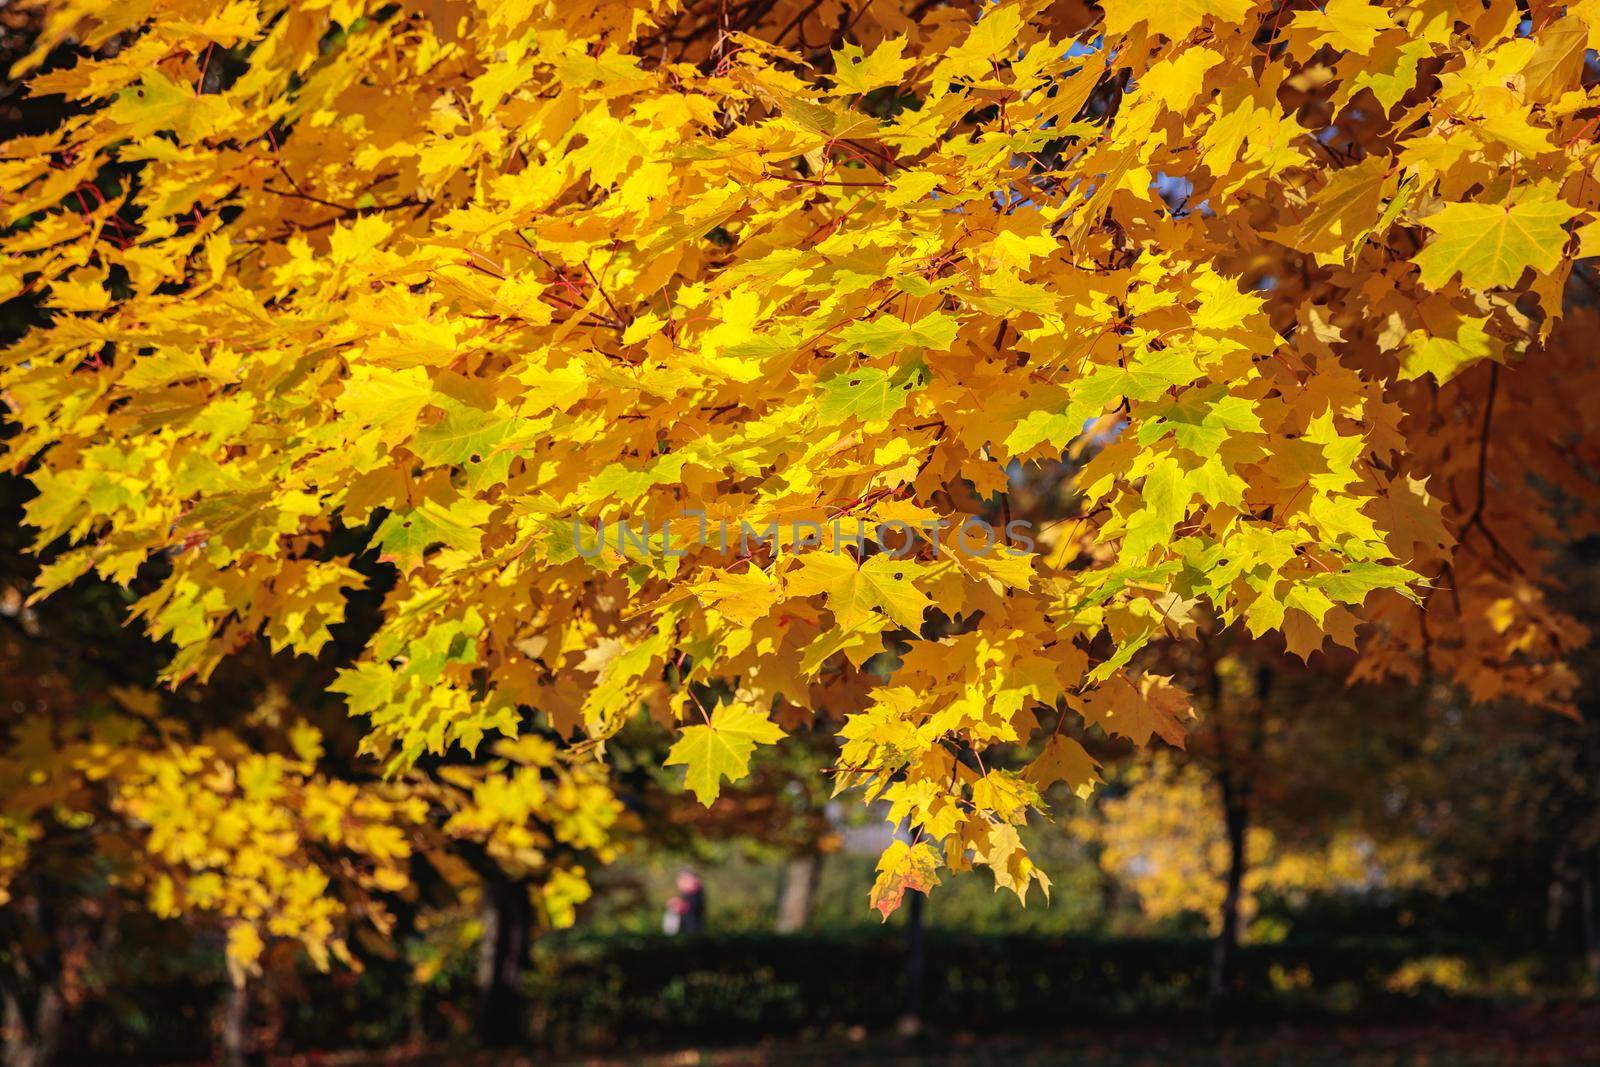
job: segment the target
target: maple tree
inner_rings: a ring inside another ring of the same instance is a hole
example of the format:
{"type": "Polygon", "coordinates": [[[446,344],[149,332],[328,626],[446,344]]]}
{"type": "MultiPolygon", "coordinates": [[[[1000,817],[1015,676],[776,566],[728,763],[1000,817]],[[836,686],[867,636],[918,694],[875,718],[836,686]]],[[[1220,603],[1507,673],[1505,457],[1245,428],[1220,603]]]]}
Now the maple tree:
{"type": "Polygon", "coordinates": [[[1182,750],[1168,748],[1148,760],[1127,760],[1114,772],[1116,787],[1068,822],[1076,837],[1092,844],[1103,869],[1136,893],[1144,915],[1157,920],[1198,913],[1215,935],[1208,993],[1213,1009],[1225,1008],[1236,992],[1238,950],[1266,892],[1282,900],[1346,888],[1390,892],[1438,878],[1424,859],[1422,820],[1406,810],[1417,758],[1434,718],[1425,689],[1388,686],[1380,699],[1372,690],[1331,685],[1326,663],[1308,669],[1265,641],[1228,643],[1230,635],[1206,634],[1186,646],[1169,648],[1169,663],[1194,693],[1201,717],[1182,750]]]}
{"type": "Polygon", "coordinates": [[[55,130],[0,145],[8,264],[0,295],[35,298],[47,319],[0,355],[0,381],[16,426],[4,454],[38,489],[27,515],[49,557],[36,597],[86,576],[155,582],[132,613],[173,649],[165,678],[202,681],[255,635],[298,655],[324,649],[371,550],[396,572],[378,628],[333,684],[390,770],[541,724],[596,751],[641,707],[679,736],[670,758],[704,802],[746,771],[751,752],[821,715],[841,724],[836,785],[882,799],[915,833],[885,852],[873,901],[884,913],[949,870],[981,865],[1020,896],[1049,885],[1015,831],[1054,782],[1092,789],[1095,761],[1057,725],[1068,715],[1131,742],[1183,744],[1190,701],[1140,655],[1214,625],[1278,634],[1302,656],[1331,640],[1360,649],[1360,677],[1451,678],[1472,693],[1569,710],[1581,627],[1551,602],[1559,543],[1595,529],[1591,417],[1593,315],[1564,299],[1594,245],[1597,5],[1427,0],[1409,4],[1025,0],[978,4],[470,2],[55,0],[26,74],[71,38],[76,60],[28,74],[32,94],[64,94],[78,109],[55,130]],[[1067,474],[1019,508],[1032,474],[1067,457],[1067,474]],[[875,549],[861,528],[922,532],[875,549]]]}
{"type": "MultiPolygon", "coordinates": [[[[0,480],[0,693],[0,932],[0,1001],[4,1007],[4,1061],[19,1066],[45,1064],[71,1018],[91,999],[124,942],[163,928],[175,946],[218,947],[229,987],[217,1019],[227,1062],[244,1062],[253,976],[284,972],[301,952],[319,970],[395,957],[395,944],[463,910],[498,930],[520,921],[520,945],[486,936],[482,954],[503,967],[517,962],[533,932],[569,926],[591,891],[587,875],[614,855],[630,830],[605,769],[592,759],[565,759],[554,744],[533,734],[499,742],[478,759],[445,761],[386,781],[349,752],[349,723],[329,701],[308,700],[328,679],[316,663],[264,656],[260,641],[235,655],[214,685],[175,696],[152,691],[147,683],[162,652],[119,623],[130,592],[86,582],[34,608],[22,602],[35,567],[18,549],[18,479],[0,480]],[[443,902],[433,883],[450,887],[443,902]]],[[[505,999],[497,971],[479,993],[485,1006],[505,999]]]]}
{"type": "MultiPolygon", "coordinates": [[[[212,930],[222,942],[233,991],[226,1008],[243,1013],[247,981],[261,971],[269,944],[293,944],[323,971],[335,960],[360,968],[350,935],[393,935],[399,913],[419,910],[413,873],[421,863],[438,872],[467,904],[481,899],[489,916],[524,913],[519,951],[534,928],[569,926],[589,892],[586,867],[615,853],[622,809],[598,763],[561,761],[553,744],[531,735],[497,744],[494,759],[381,781],[325,757],[321,731],[291,713],[283,693],[270,691],[234,729],[209,727],[202,736],[153,694],[116,686],[88,692],[33,660],[20,670],[12,641],[0,641],[0,676],[30,712],[4,718],[8,744],[0,760],[0,926],[10,934],[0,986],[8,1008],[7,1063],[47,1063],[61,1014],[133,910],[180,923],[186,936],[203,943],[212,930]]],[[[485,955],[516,959],[512,948],[491,940],[485,955]]],[[[226,1020],[224,1042],[239,1042],[241,1020],[226,1020]]],[[[501,986],[490,982],[483,996],[492,1001],[501,986]]]]}
{"type": "MultiPolygon", "coordinates": [[[[425,858],[468,901],[481,897],[496,920],[536,909],[539,927],[567,927],[590,892],[585,863],[603,862],[613,854],[620,806],[596,763],[563,764],[551,743],[532,736],[499,743],[495,760],[387,782],[347,778],[320,770],[322,737],[302,719],[283,724],[286,753],[254,748],[230,731],[214,730],[194,740],[145,693],[113,692],[113,710],[83,709],[64,723],[42,714],[13,725],[11,743],[0,765],[0,826],[7,834],[0,855],[0,922],[18,936],[15,948],[48,958],[61,952],[46,931],[67,931],[77,970],[99,961],[94,934],[114,931],[117,913],[140,906],[159,919],[180,919],[191,937],[213,927],[225,938],[227,966],[236,991],[261,969],[264,950],[274,940],[297,944],[324,971],[333,958],[360,967],[347,942],[350,932],[388,934],[395,928],[395,906],[416,908],[411,889],[413,862],[425,858]]],[[[28,994],[39,1014],[20,1029],[46,1051],[68,973],[21,974],[38,968],[21,957],[7,960],[19,973],[0,984],[9,1000],[28,994]]],[[[516,962],[535,923],[526,915],[513,945],[491,938],[484,952],[498,966],[516,962]]],[[[485,1001],[504,1000],[504,982],[487,983],[485,1001]]]]}

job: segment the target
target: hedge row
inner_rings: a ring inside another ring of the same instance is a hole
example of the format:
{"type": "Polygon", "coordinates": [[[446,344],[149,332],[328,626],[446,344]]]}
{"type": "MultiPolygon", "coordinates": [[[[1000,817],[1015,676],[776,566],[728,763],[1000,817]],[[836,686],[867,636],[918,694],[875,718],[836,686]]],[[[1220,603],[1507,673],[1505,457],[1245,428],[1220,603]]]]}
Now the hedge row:
{"type": "MultiPolygon", "coordinates": [[[[884,928],[797,935],[724,934],[690,938],[574,935],[545,938],[536,947],[524,1003],[530,1044],[547,1049],[644,1048],[837,1033],[857,1026],[881,1033],[894,1026],[906,1007],[907,945],[904,929],[884,928]]],[[[921,1015],[930,1028],[978,1033],[1171,1022],[1204,1015],[1212,944],[1206,939],[1131,939],[1088,936],[967,935],[931,929],[926,936],[921,1015]]],[[[1247,946],[1240,952],[1238,1012],[1250,1021],[1412,1015],[1427,1001],[1461,995],[1428,983],[1436,973],[1475,994],[1507,986],[1506,975],[1528,990],[1565,991],[1575,984],[1576,965],[1515,956],[1478,942],[1343,940],[1247,946]],[[1408,974],[1405,990],[1394,980],[1408,974]]],[[[420,986],[405,961],[379,959],[360,972],[284,974],[257,987],[252,1019],[261,1039],[281,1051],[459,1043],[470,1031],[475,994],[469,962],[420,986]]],[[[148,968],[83,1003],[63,1035],[63,1062],[101,1064],[203,1061],[213,1046],[212,1017],[224,993],[222,980],[164,979],[148,968]]]]}
{"type": "MultiPolygon", "coordinates": [[[[880,934],[748,935],[671,939],[657,937],[550,942],[540,948],[529,990],[534,1039],[547,1046],[653,1045],[892,1025],[906,1008],[907,954],[902,932],[880,934]]],[[[1200,1015],[1207,1011],[1210,941],[928,933],[920,1013],[926,1021],[984,1032],[1200,1015]]],[[[1441,974],[1472,989],[1488,989],[1512,963],[1480,945],[1345,939],[1321,943],[1293,942],[1245,947],[1239,955],[1237,1009],[1259,1019],[1382,1015],[1416,1010],[1418,998],[1442,998],[1449,991],[1430,983],[1428,961],[1449,959],[1441,974]]],[[[1515,963],[1551,983],[1564,980],[1554,965],[1515,963]]]]}

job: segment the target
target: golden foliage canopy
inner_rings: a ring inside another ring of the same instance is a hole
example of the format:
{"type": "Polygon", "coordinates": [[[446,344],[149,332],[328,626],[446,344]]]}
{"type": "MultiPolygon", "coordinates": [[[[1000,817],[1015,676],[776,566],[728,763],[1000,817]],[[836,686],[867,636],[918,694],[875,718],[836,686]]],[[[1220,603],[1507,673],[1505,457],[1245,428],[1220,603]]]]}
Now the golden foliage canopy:
{"type": "Polygon", "coordinates": [[[3,144],[5,295],[37,298],[48,319],[0,356],[0,379],[18,428],[4,449],[39,489],[27,515],[52,556],[41,595],[92,571],[117,582],[158,574],[135,614],[174,646],[170,679],[202,678],[247,637],[314,655],[364,578],[350,539],[394,568],[380,627],[336,685],[393,768],[541,715],[562,734],[604,742],[641,706],[685,735],[674,754],[706,799],[763,744],[825,712],[844,721],[838,782],[886,798],[917,835],[883,858],[880,904],[976,861],[1021,895],[1040,882],[1014,831],[1052,780],[1092,787],[1094,762],[1057,734],[1034,767],[1006,767],[999,754],[1031,737],[1044,707],[1129,739],[1181,742],[1188,702],[1134,659],[1148,643],[1234,623],[1307,655],[1328,639],[1362,649],[1362,673],[1453,676],[1475,694],[1564,706],[1573,683],[1560,658],[1582,635],[1546,601],[1555,542],[1592,528],[1594,439],[1574,398],[1595,386],[1591,314],[1563,315],[1576,257],[1594,249],[1597,4],[1221,0],[911,4],[357,0],[58,0],[33,64],[71,37],[79,57],[31,76],[33,94],[63,94],[76,109],[55,131],[3,144]],[[1067,459],[1059,486],[1029,513],[1041,552],[975,551],[922,537],[899,553],[840,551],[858,522],[956,530],[968,518],[1011,519],[1010,493],[1067,459]],[[741,554],[702,534],[725,523],[781,533],[741,554]],[[591,553],[583,538],[621,521],[651,536],[591,553]]]}

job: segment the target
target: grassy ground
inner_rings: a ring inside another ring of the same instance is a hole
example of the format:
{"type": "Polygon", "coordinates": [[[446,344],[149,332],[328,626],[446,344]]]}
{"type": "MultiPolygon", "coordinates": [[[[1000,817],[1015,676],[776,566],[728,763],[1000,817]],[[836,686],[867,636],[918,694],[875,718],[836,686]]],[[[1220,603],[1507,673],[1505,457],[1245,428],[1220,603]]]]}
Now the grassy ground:
{"type": "Polygon", "coordinates": [[[466,1067],[782,1067],[861,1067],[878,1064],[947,1067],[1321,1067],[1600,1067],[1600,1006],[1508,1010],[1490,1017],[1471,1015],[1395,1023],[1342,1026],[1290,1026],[1219,1031],[1152,1028],[1100,1031],[1071,1030],[1052,1035],[1002,1035],[952,1034],[906,1041],[863,1034],[820,1041],[786,1040],[754,1045],[556,1058],[540,1055],[463,1055],[447,1050],[408,1050],[377,1057],[297,1057],[279,1062],[280,1067],[410,1067],[414,1064],[448,1062],[466,1067]]]}
{"type": "Polygon", "coordinates": [[[872,1042],[785,1043],[718,1050],[691,1049],[651,1055],[581,1058],[565,1062],[571,1067],[733,1067],[741,1065],[856,1067],[873,1064],[944,1067],[1232,1067],[1558,1067],[1600,1064],[1600,1034],[1573,1035],[1557,1040],[1529,1040],[1529,1035],[1511,1032],[1460,1034],[1420,1026],[1329,1031],[1282,1030],[1226,1036],[1175,1033],[1106,1035],[1065,1034],[1049,1038],[966,1038],[934,1043],[872,1042]]]}

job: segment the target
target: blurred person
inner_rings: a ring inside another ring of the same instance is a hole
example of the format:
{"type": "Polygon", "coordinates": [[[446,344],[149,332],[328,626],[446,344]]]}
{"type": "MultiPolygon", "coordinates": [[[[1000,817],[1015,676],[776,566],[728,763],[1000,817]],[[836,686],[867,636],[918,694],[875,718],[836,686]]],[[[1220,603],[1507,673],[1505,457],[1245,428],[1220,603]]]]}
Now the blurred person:
{"type": "Polygon", "coordinates": [[[703,883],[693,870],[685,868],[677,874],[676,884],[677,892],[668,902],[663,915],[663,932],[669,935],[693,935],[705,931],[705,896],[703,883]]]}

